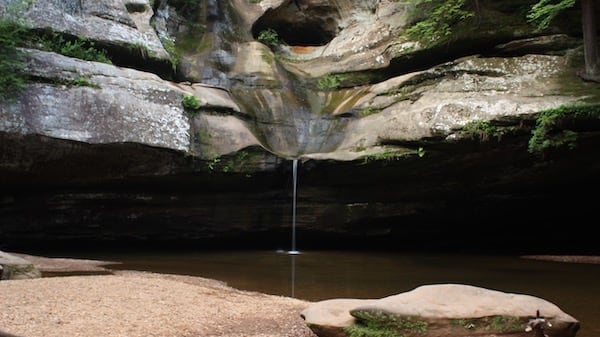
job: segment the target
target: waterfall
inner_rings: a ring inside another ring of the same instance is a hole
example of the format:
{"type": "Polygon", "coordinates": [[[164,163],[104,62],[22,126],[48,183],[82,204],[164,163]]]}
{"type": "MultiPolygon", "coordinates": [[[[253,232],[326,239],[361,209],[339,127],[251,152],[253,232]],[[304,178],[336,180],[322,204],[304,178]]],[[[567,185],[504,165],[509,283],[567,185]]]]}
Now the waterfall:
{"type": "Polygon", "coordinates": [[[292,241],[291,243],[292,249],[287,253],[292,254],[299,254],[299,252],[296,248],[296,210],[297,188],[297,173],[298,159],[294,157],[292,168],[293,183],[292,218],[292,241]]]}

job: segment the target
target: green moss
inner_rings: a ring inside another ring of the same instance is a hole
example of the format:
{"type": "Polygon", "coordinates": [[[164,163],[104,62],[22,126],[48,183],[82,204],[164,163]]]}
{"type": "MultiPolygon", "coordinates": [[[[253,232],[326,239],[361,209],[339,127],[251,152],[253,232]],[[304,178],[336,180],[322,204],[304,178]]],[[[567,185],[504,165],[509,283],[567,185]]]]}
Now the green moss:
{"type": "Polygon", "coordinates": [[[392,88],[386,92],[379,94],[379,96],[390,96],[394,97],[394,102],[398,102],[406,100],[409,100],[413,102],[418,100],[422,95],[421,88],[436,84],[438,83],[441,76],[437,74],[432,72],[433,73],[424,73],[420,75],[414,77],[408,81],[404,82],[400,87],[392,88]]]}
{"type": "Polygon", "coordinates": [[[518,317],[508,316],[493,316],[489,321],[487,327],[495,331],[502,333],[517,331],[524,331],[525,325],[518,317]]]}
{"type": "Polygon", "coordinates": [[[259,154],[251,151],[252,150],[243,150],[238,152],[233,155],[221,156],[214,158],[207,163],[207,167],[210,172],[234,173],[247,172],[251,172],[252,166],[253,163],[257,163],[261,158],[259,154]]]}
{"type": "Polygon", "coordinates": [[[89,39],[80,37],[72,37],[56,32],[49,32],[51,33],[41,35],[38,40],[46,49],[67,56],[84,60],[112,64],[110,59],[106,50],[96,48],[95,42],[89,39]]]}
{"type": "Polygon", "coordinates": [[[360,111],[359,114],[360,117],[364,117],[381,112],[383,110],[379,108],[368,107],[370,108],[366,108],[360,111]]]}
{"type": "Polygon", "coordinates": [[[492,124],[490,121],[480,120],[476,120],[465,124],[459,133],[462,137],[474,139],[482,141],[486,141],[492,138],[499,140],[507,133],[513,129],[501,128],[492,124]]]}
{"type": "Polygon", "coordinates": [[[263,61],[271,66],[273,66],[275,63],[275,58],[274,54],[267,49],[268,50],[263,50],[261,54],[261,57],[263,61]]]}
{"type": "Polygon", "coordinates": [[[27,76],[23,71],[25,67],[25,54],[18,49],[21,41],[28,31],[27,27],[20,24],[4,19],[0,21],[0,100],[14,100],[18,92],[26,86],[27,76]]]}
{"type": "Polygon", "coordinates": [[[423,334],[427,332],[428,327],[428,323],[409,316],[404,317],[400,317],[382,312],[355,311],[351,314],[357,318],[358,323],[344,329],[349,337],[400,337],[418,334],[423,334]]]}
{"type": "Polygon", "coordinates": [[[532,136],[529,141],[528,150],[531,153],[539,153],[554,148],[565,148],[572,149],[576,147],[577,139],[577,132],[565,128],[565,126],[574,125],[588,121],[596,121],[600,120],[600,104],[592,104],[588,105],[566,105],[553,109],[545,110],[540,112],[536,120],[536,125],[532,132],[532,136]]]}
{"type": "Polygon", "coordinates": [[[173,70],[175,70],[177,66],[180,62],[181,60],[181,56],[179,52],[176,47],[175,42],[171,39],[169,39],[164,37],[160,39],[164,49],[166,50],[170,57],[170,60],[173,70]]]}
{"type": "Polygon", "coordinates": [[[519,331],[524,331],[526,322],[518,317],[501,315],[487,317],[466,319],[451,319],[449,322],[452,327],[456,327],[461,329],[485,331],[499,333],[507,333],[519,331]]]}
{"type": "Polygon", "coordinates": [[[185,111],[192,116],[197,115],[201,106],[201,105],[197,97],[193,95],[189,94],[184,94],[181,100],[181,103],[184,108],[184,112],[185,111]]]}
{"type": "Polygon", "coordinates": [[[347,76],[342,74],[327,74],[320,78],[317,82],[317,88],[320,90],[328,90],[337,89],[341,86],[343,81],[347,78],[347,76]]]}
{"type": "Polygon", "coordinates": [[[393,151],[387,151],[379,153],[368,155],[363,157],[363,162],[364,164],[375,161],[385,161],[387,162],[401,159],[413,155],[417,155],[422,158],[425,154],[425,150],[421,147],[417,149],[409,149],[393,151]]]}
{"type": "Polygon", "coordinates": [[[275,30],[271,28],[267,28],[267,29],[260,31],[258,35],[257,40],[258,41],[265,44],[269,46],[273,46],[286,45],[286,44],[279,36],[278,32],[275,30]]]}
{"type": "Polygon", "coordinates": [[[74,79],[68,84],[75,86],[86,86],[94,88],[99,88],[101,87],[98,83],[91,81],[91,76],[89,75],[85,75],[74,79]]]}

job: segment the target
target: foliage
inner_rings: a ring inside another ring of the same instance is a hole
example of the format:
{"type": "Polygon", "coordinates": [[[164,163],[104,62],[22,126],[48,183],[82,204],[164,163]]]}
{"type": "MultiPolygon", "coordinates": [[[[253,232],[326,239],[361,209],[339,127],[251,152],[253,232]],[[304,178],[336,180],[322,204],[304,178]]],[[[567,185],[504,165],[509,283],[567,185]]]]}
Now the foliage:
{"type": "Polygon", "coordinates": [[[67,56],[84,60],[100,62],[110,64],[112,63],[104,50],[95,49],[95,43],[85,38],[78,38],[74,40],[65,40],[59,35],[53,42],[55,45],[54,49],[61,54],[67,56]]]}
{"type": "Polygon", "coordinates": [[[81,86],[85,86],[95,88],[100,88],[100,86],[98,83],[91,81],[90,75],[85,75],[87,76],[81,76],[76,78],[68,83],[71,85],[79,87],[81,86]]]}
{"type": "MultiPolygon", "coordinates": [[[[248,165],[260,159],[247,151],[239,151],[233,156],[224,156],[216,157],[211,160],[207,162],[207,167],[210,173],[219,172],[225,173],[236,172],[241,172],[248,171],[248,165]]],[[[245,176],[249,177],[251,176],[248,172],[245,176]]]]}
{"type": "Polygon", "coordinates": [[[207,163],[207,167],[211,173],[212,172],[215,171],[216,168],[219,163],[220,163],[221,159],[217,157],[207,163]]]}
{"type": "Polygon", "coordinates": [[[423,334],[427,331],[428,323],[424,321],[420,321],[410,317],[397,317],[393,315],[389,315],[384,313],[374,313],[363,311],[353,312],[353,316],[357,317],[359,323],[346,328],[345,331],[350,337],[394,337],[403,336],[406,334],[423,334]]]}
{"type": "Polygon", "coordinates": [[[471,12],[463,9],[465,4],[465,0],[411,0],[413,7],[411,17],[417,21],[405,31],[406,36],[427,46],[431,46],[448,42],[450,41],[452,34],[452,26],[475,15],[471,12]]]}
{"type": "Polygon", "coordinates": [[[184,94],[184,95],[181,100],[182,106],[183,106],[185,111],[190,114],[193,115],[197,114],[199,109],[201,105],[197,97],[193,95],[189,94],[184,94]]]}
{"type": "Polygon", "coordinates": [[[451,319],[449,322],[452,327],[460,327],[469,330],[480,329],[502,333],[507,333],[517,331],[523,331],[525,323],[518,317],[502,315],[497,315],[481,318],[459,319],[451,319]]]}
{"type": "Polygon", "coordinates": [[[522,324],[518,317],[510,316],[493,316],[489,322],[489,326],[496,331],[503,333],[507,333],[505,332],[524,330],[522,324]]]}
{"type": "Polygon", "coordinates": [[[506,133],[506,129],[501,129],[487,121],[481,120],[475,120],[464,125],[460,132],[462,136],[480,140],[483,141],[488,141],[492,136],[500,140],[502,136],[506,133]]]}
{"type": "Polygon", "coordinates": [[[66,56],[84,60],[112,64],[112,62],[108,56],[106,50],[96,48],[95,43],[89,39],[81,37],[68,37],[61,33],[52,31],[52,32],[37,35],[34,31],[29,31],[27,38],[26,37],[27,42],[35,44],[43,50],[55,52],[66,56]]]}
{"type": "Polygon", "coordinates": [[[278,32],[275,30],[271,28],[267,28],[267,29],[260,31],[257,38],[258,41],[267,45],[271,46],[284,45],[286,44],[279,36],[278,32]]]}
{"type": "Polygon", "coordinates": [[[539,2],[532,6],[532,7],[528,13],[527,16],[528,21],[536,25],[538,32],[548,27],[554,18],[562,11],[575,5],[576,0],[539,0],[539,2]]]}
{"type": "Polygon", "coordinates": [[[379,108],[368,107],[360,111],[359,114],[360,117],[364,117],[381,112],[383,110],[379,108]]]}
{"type": "Polygon", "coordinates": [[[170,57],[170,61],[173,70],[176,70],[177,65],[181,62],[181,56],[177,49],[176,48],[175,41],[172,39],[164,37],[163,36],[160,40],[162,44],[164,49],[166,50],[170,57]]]}
{"type": "Polygon", "coordinates": [[[24,14],[31,5],[31,0],[11,0],[2,7],[3,15],[0,19],[0,101],[6,101],[14,100],[19,91],[26,86],[27,76],[24,71],[26,64],[25,54],[18,47],[22,46],[22,41],[25,37],[29,29],[27,21],[24,14]]]}
{"type": "Polygon", "coordinates": [[[317,82],[317,87],[319,90],[332,89],[336,89],[340,87],[342,83],[346,78],[346,76],[345,75],[337,74],[327,74],[319,79],[317,82]]]}
{"type": "Polygon", "coordinates": [[[15,98],[16,93],[25,87],[27,76],[23,71],[26,65],[23,52],[18,49],[21,40],[27,31],[26,26],[4,19],[0,21],[0,100],[10,100],[15,98]]]}
{"type": "Polygon", "coordinates": [[[416,153],[419,157],[423,157],[425,153],[424,149],[420,146],[419,149],[415,151],[403,152],[405,151],[387,151],[368,155],[363,158],[363,163],[366,164],[372,161],[387,161],[387,162],[400,159],[416,153]]]}
{"type": "Polygon", "coordinates": [[[567,121],[584,120],[600,120],[600,104],[594,104],[592,105],[567,105],[552,109],[541,111],[537,118],[535,127],[532,131],[532,136],[529,141],[528,150],[531,153],[538,153],[551,148],[565,147],[572,149],[576,147],[577,133],[571,130],[561,130],[561,125],[567,121]]]}

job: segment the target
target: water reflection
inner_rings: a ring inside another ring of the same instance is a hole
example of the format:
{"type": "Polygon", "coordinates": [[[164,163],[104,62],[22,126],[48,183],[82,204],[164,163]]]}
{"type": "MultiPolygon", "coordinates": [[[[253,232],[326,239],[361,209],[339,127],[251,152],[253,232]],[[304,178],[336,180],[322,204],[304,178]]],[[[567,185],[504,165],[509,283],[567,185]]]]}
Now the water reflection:
{"type": "Polygon", "coordinates": [[[295,262],[296,258],[296,255],[290,255],[291,261],[291,297],[295,298],[295,284],[296,274],[295,276],[296,270],[295,262]]]}
{"type": "Polygon", "coordinates": [[[130,254],[118,256],[102,256],[102,259],[124,262],[113,268],[145,270],[155,272],[194,275],[220,280],[235,288],[314,301],[335,298],[379,298],[411,290],[424,284],[455,283],[468,284],[502,291],[533,295],[557,304],[561,309],[582,322],[578,337],[600,337],[600,322],[597,318],[600,308],[600,265],[550,262],[524,259],[508,256],[488,256],[437,254],[408,254],[376,252],[326,251],[304,251],[299,255],[294,255],[262,251],[224,251],[220,252],[195,252],[183,254],[130,254]]]}

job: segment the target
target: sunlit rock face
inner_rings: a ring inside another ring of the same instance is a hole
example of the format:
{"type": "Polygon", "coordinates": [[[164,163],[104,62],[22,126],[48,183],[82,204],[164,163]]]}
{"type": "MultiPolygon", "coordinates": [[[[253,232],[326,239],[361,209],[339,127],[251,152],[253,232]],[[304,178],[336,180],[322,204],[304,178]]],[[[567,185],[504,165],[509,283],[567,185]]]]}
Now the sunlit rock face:
{"type": "MultiPolygon", "coordinates": [[[[12,8],[7,0],[0,2],[3,18],[17,9],[34,28],[90,39],[109,52],[113,66],[30,49],[25,70],[32,80],[14,101],[0,103],[0,237],[10,242],[45,240],[124,242],[131,239],[161,242],[197,240],[209,245],[225,238],[272,247],[281,237],[287,244],[290,221],[291,158],[300,159],[298,228],[313,244],[358,246],[432,248],[440,247],[507,248],[504,243],[522,234],[522,223],[582,223],[591,213],[590,201],[577,191],[580,186],[597,186],[600,163],[591,153],[598,145],[597,124],[576,125],[582,132],[575,151],[537,157],[526,151],[537,114],[544,109],[583,102],[598,102],[597,83],[582,82],[576,74],[582,58],[580,37],[556,27],[550,36],[535,35],[512,1],[484,2],[480,25],[443,46],[427,47],[403,37],[411,10],[402,1],[207,0],[184,12],[165,1],[33,1],[25,8],[12,8]],[[499,129],[497,135],[471,139],[463,130],[472,121],[484,121],[499,129]],[[283,43],[273,44],[258,38],[264,30],[275,29],[283,43]],[[199,105],[191,110],[183,105],[184,95],[192,95],[199,105]]],[[[574,248],[587,246],[551,234],[542,241],[528,242],[527,247],[574,248]]],[[[594,237],[585,227],[577,229],[584,241],[594,237]]]]}
{"type": "Polygon", "coordinates": [[[34,28],[59,32],[90,39],[107,45],[132,46],[142,46],[147,49],[150,57],[160,59],[167,60],[169,56],[153,28],[149,25],[150,19],[154,13],[148,1],[140,0],[124,2],[120,0],[95,1],[87,0],[76,0],[56,1],[34,0],[27,7],[17,1],[3,0],[0,4],[5,12],[11,12],[9,14],[22,16],[24,20],[34,28]]]}
{"type": "Polygon", "coordinates": [[[3,105],[1,110],[0,129],[5,132],[33,134],[94,144],[103,143],[131,142],[183,151],[187,151],[189,147],[189,123],[178,100],[183,96],[184,90],[152,74],[129,69],[121,69],[114,66],[100,63],[83,61],[51,53],[28,50],[30,60],[28,66],[32,76],[47,79],[48,83],[41,82],[27,87],[18,101],[9,105],[3,105]],[[81,74],[86,74],[86,85],[68,85],[73,81],[82,79],[81,74]]]}

